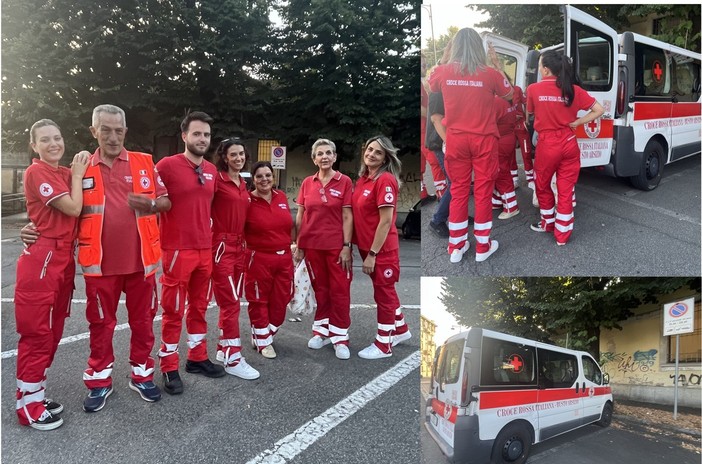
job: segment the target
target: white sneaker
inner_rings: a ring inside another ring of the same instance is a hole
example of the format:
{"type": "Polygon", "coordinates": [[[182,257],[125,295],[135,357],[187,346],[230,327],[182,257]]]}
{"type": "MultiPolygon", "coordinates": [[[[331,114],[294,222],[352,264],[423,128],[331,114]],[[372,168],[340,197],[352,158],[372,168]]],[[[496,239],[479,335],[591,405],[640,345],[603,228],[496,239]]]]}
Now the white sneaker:
{"type": "Polygon", "coordinates": [[[470,244],[466,239],[465,245],[460,249],[456,249],[451,252],[450,257],[450,262],[453,263],[458,263],[461,261],[463,256],[468,249],[469,249],[470,244]]]}
{"type": "Polygon", "coordinates": [[[216,355],[216,360],[220,362],[224,362],[224,352],[221,350],[217,350],[216,355]]]}
{"type": "Polygon", "coordinates": [[[490,248],[487,252],[481,253],[476,252],[476,262],[483,262],[497,250],[499,246],[498,242],[495,240],[491,240],[490,247],[490,248]]]}
{"type": "Polygon", "coordinates": [[[311,349],[321,349],[322,347],[331,343],[331,339],[330,338],[326,338],[318,335],[314,335],[308,342],[307,346],[311,349]]]}
{"type": "Polygon", "coordinates": [[[393,347],[411,338],[411,334],[410,331],[408,331],[404,333],[399,335],[393,336],[392,345],[393,347]]]}
{"type": "Polygon", "coordinates": [[[264,347],[260,352],[263,357],[270,359],[276,358],[277,355],[272,345],[267,345],[269,346],[264,347]]]}
{"type": "Polygon", "coordinates": [[[364,359],[378,359],[390,357],[392,356],[392,353],[383,353],[374,343],[369,346],[363,350],[359,351],[358,356],[364,359]]]}
{"type": "Polygon", "coordinates": [[[243,379],[250,380],[256,379],[260,377],[259,371],[248,365],[243,357],[236,366],[225,366],[225,373],[239,377],[243,379]]]}
{"type": "Polygon", "coordinates": [[[535,191],[535,182],[533,181],[529,181],[527,185],[529,189],[535,191]]]}
{"type": "Polygon", "coordinates": [[[347,345],[343,344],[336,344],[334,346],[336,357],[339,359],[346,360],[350,358],[350,351],[347,345]]]}
{"type": "Polygon", "coordinates": [[[521,210],[517,209],[515,211],[509,212],[503,211],[498,215],[498,219],[508,219],[513,217],[519,214],[521,210]]]}
{"type": "Polygon", "coordinates": [[[535,190],[534,190],[532,198],[532,205],[537,208],[539,208],[539,203],[535,190]]]}

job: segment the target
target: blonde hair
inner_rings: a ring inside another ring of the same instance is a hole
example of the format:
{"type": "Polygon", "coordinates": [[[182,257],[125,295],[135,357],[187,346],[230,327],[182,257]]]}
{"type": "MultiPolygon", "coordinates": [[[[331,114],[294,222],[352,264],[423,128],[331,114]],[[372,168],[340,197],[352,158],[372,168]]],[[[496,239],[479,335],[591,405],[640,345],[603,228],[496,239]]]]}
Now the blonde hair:
{"type": "Polygon", "coordinates": [[[395,178],[398,184],[398,189],[402,183],[400,176],[401,170],[401,162],[397,155],[398,149],[394,147],[391,141],[388,137],[381,135],[377,135],[367,140],[363,147],[361,167],[359,171],[359,177],[368,174],[368,168],[363,161],[363,156],[369,144],[373,142],[377,142],[385,152],[385,162],[378,170],[375,176],[375,178],[379,177],[383,172],[390,172],[395,178]]]}
{"type": "Polygon", "coordinates": [[[475,74],[478,69],[486,68],[487,58],[482,39],[478,33],[473,28],[464,28],[458,31],[451,42],[449,62],[458,64],[462,74],[475,74]]]}

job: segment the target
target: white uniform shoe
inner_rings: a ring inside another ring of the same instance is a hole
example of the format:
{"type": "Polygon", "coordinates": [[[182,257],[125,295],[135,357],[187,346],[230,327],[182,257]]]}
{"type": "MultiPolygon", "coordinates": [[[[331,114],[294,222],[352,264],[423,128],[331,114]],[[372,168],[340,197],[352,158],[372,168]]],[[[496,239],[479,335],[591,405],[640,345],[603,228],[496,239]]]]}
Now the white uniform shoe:
{"type": "Polygon", "coordinates": [[[225,373],[239,377],[243,379],[250,380],[256,379],[260,377],[259,371],[248,365],[243,357],[236,366],[225,366],[225,373]]]}
{"type": "Polygon", "coordinates": [[[392,345],[393,347],[411,338],[411,334],[410,331],[408,331],[404,333],[393,337],[392,345]]]}
{"type": "Polygon", "coordinates": [[[483,253],[477,253],[476,251],[476,262],[483,262],[497,250],[499,246],[498,242],[495,240],[491,240],[490,245],[490,247],[488,251],[483,253]]]}
{"type": "Polygon", "coordinates": [[[308,348],[313,349],[321,349],[322,347],[331,343],[331,339],[329,338],[322,337],[318,335],[314,335],[308,342],[308,348]]]}
{"type": "Polygon", "coordinates": [[[392,353],[383,353],[374,343],[369,346],[363,350],[359,351],[358,356],[364,359],[378,359],[390,357],[392,356],[392,353]]]}
{"type": "Polygon", "coordinates": [[[336,357],[339,359],[346,360],[350,358],[350,351],[347,345],[343,344],[336,344],[334,346],[336,357]]]}
{"type": "Polygon", "coordinates": [[[470,244],[466,239],[465,245],[460,249],[456,249],[451,252],[450,257],[450,262],[453,263],[458,263],[461,261],[463,256],[468,249],[469,249],[470,244]]]}
{"type": "Polygon", "coordinates": [[[261,355],[266,358],[271,359],[276,358],[277,355],[272,345],[268,345],[260,351],[261,355]]]}

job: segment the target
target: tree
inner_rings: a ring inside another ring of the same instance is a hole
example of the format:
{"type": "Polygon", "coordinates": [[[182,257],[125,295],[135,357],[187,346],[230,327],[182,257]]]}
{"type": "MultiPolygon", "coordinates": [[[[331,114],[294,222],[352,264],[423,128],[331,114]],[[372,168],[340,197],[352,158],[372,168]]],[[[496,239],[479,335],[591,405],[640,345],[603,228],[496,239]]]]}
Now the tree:
{"type": "Polygon", "coordinates": [[[550,278],[524,277],[520,278],[465,279],[457,278],[446,278],[442,285],[442,301],[449,312],[453,313],[462,325],[481,325],[492,329],[547,342],[562,342],[567,333],[570,348],[585,349],[599,358],[599,334],[601,328],[621,329],[619,322],[631,316],[631,310],[643,304],[659,302],[659,297],[685,287],[700,291],[700,278],[629,278],[607,277],[556,277],[550,278]]]}
{"type": "MultiPolygon", "coordinates": [[[[563,41],[563,20],[558,5],[534,5],[530,4],[518,5],[509,4],[497,5],[473,4],[468,6],[476,10],[488,13],[490,18],[475,26],[489,29],[495,33],[516,40],[536,49],[549,45],[557,44],[563,41]]],[[[607,24],[617,31],[625,31],[630,25],[630,17],[663,16],[665,34],[653,37],[695,51],[699,50],[700,4],[674,5],[612,5],[599,3],[595,5],[577,5],[577,8],[607,24]]]]}
{"type": "Polygon", "coordinates": [[[290,147],[309,144],[320,136],[336,141],[341,154],[357,154],[360,143],[379,132],[388,135],[398,147],[418,151],[419,55],[418,51],[419,23],[414,4],[401,0],[360,0],[355,2],[310,0],[291,0],[282,6],[281,13],[285,25],[274,44],[278,55],[267,71],[276,84],[271,103],[276,130],[290,147]]]}
{"type": "Polygon", "coordinates": [[[440,35],[438,39],[435,40],[431,38],[427,40],[426,46],[422,51],[423,57],[428,60],[430,67],[437,64],[450,40],[455,36],[459,29],[457,26],[450,26],[445,34],[440,35]],[[434,50],[436,50],[436,59],[434,56],[434,50]]]}

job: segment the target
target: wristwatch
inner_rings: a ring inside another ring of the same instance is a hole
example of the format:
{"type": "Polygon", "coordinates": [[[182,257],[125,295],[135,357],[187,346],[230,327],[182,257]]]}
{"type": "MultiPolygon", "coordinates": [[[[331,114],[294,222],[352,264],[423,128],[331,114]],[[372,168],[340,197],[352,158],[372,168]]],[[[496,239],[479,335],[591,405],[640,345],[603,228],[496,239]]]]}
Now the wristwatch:
{"type": "Polygon", "coordinates": [[[374,257],[378,256],[377,255],[377,253],[375,251],[371,250],[369,250],[368,255],[374,257]]]}
{"type": "Polygon", "coordinates": [[[344,246],[350,248],[348,249],[352,249],[352,244],[351,242],[348,242],[344,243],[344,246]]]}
{"type": "Polygon", "coordinates": [[[156,201],[153,199],[151,199],[151,212],[156,212],[156,201]]]}

